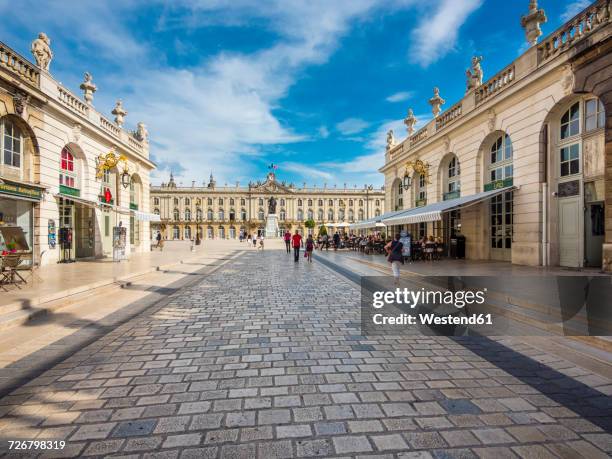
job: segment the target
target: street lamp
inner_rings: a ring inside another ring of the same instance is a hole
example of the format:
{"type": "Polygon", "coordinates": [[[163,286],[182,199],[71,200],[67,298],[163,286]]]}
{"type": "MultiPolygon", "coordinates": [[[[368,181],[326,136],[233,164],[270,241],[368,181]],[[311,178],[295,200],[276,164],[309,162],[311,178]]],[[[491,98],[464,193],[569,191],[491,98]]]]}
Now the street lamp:
{"type": "Polygon", "coordinates": [[[121,182],[122,186],[126,189],[130,187],[131,181],[132,180],[128,170],[127,167],[126,167],[121,175],[121,182]]]}
{"type": "Polygon", "coordinates": [[[407,189],[411,187],[411,184],[412,180],[409,174],[407,169],[403,178],[403,185],[404,189],[407,189]]]}

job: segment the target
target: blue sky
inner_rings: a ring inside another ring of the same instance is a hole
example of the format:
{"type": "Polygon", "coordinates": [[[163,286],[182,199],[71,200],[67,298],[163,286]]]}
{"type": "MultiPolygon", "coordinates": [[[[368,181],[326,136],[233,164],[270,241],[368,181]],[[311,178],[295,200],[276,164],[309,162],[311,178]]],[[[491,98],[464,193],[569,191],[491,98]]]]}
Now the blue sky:
{"type": "MultiPolygon", "coordinates": [[[[263,179],[271,162],[277,164],[279,179],[307,185],[383,184],[383,176],[376,171],[383,163],[386,130],[393,128],[398,138],[407,135],[402,120],[411,106],[422,124],[432,117],[429,104],[433,86],[439,86],[447,108],[460,99],[465,91],[464,73],[473,54],[482,55],[485,80],[517,57],[526,45],[519,17],[528,10],[529,0],[184,0],[62,1],[0,0],[0,12],[4,18],[0,40],[28,57],[31,40],[42,30],[50,36],[55,56],[50,69],[55,78],[77,93],[85,71],[89,71],[98,87],[93,105],[109,117],[115,100],[121,97],[128,112],[126,128],[133,128],[139,120],[147,124],[151,138],[151,155],[159,168],[153,175],[154,184],[166,180],[171,169],[183,185],[205,181],[212,170],[219,184],[263,179]]],[[[539,0],[539,6],[547,12],[548,22],[542,28],[547,35],[591,2],[587,0],[539,0]]]]}

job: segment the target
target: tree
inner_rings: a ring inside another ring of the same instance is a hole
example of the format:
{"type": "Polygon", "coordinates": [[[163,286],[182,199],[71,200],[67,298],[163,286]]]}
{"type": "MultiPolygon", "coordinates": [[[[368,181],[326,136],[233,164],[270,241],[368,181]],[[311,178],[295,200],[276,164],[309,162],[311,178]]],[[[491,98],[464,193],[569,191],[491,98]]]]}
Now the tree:
{"type": "Polygon", "coordinates": [[[315,227],[316,225],[315,221],[313,219],[309,219],[305,221],[304,225],[305,227],[310,229],[315,227]]]}
{"type": "Polygon", "coordinates": [[[327,235],[327,229],[325,225],[321,225],[319,229],[319,235],[322,236],[327,235]]]}

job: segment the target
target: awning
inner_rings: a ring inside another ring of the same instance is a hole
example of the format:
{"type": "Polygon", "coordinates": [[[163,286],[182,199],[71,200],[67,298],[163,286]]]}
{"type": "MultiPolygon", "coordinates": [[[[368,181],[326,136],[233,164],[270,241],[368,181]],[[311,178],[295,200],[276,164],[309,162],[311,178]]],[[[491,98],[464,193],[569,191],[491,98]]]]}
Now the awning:
{"type": "Polygon", "coordinates": [[[54,195],[57,198],[61,198],[71,200],[80,204],[82,204],[88,207],[95,208],[101,207],[99,202],[95,201],[88,200],[83,198],[61,193],[58,193],[54,195]]]}
{"type": "Polygon", "coordinates": [[[161,222],[161,219],[159,215],[152,213],[143,212],[135,210],[131,210],[131,213],[135,216],[137,220],[142,221],[157,222],[161,222]]]}
{"type": "Polygon", "coordinates": [[[491,198],[499,194],[516,189],[515,185],[502,188],[483,192],[472,195],[435,203],[421,207],[414,208],[402,211],[396,215],[381,219],[381,221],[387,225],[398,225],[437,221],[442,219],[442,213],[450,211],[462,207],[466,207],[491,198]]]}
{"type": "Polygon", "coordinates": [[[387,218],[390,218],[399,214],[406,212],[406,210],[401,210],[397,211],[388,212],[382,215],[362,221],[351,224],[350,227],[352,229],[365,229],[369,228],[380,227],[383,220],[387,218]]]}

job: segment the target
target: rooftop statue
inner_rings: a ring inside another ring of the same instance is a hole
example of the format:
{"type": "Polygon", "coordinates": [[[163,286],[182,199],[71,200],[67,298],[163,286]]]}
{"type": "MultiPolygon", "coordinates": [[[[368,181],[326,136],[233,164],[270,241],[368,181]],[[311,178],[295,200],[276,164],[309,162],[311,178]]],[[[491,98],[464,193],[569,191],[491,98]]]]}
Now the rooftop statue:
{"type": "Polygon", "coordinates": [[[48,72],[50,63],[53,57],[53,54],[50,47],[50,40],[45,33],[41,32],[36,39],[32,42],[31,47],[31,51],[36,61],[37,66],[48,72]]]}

